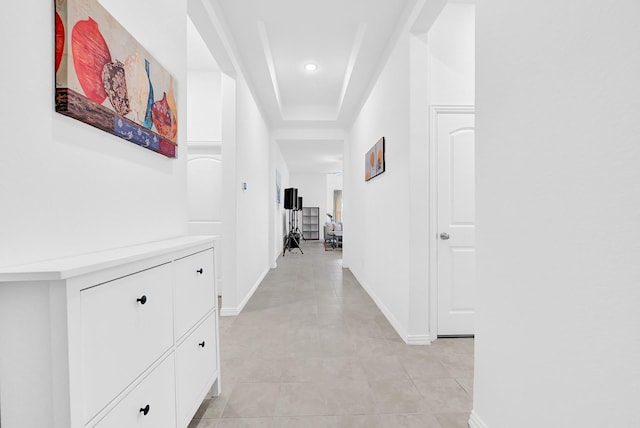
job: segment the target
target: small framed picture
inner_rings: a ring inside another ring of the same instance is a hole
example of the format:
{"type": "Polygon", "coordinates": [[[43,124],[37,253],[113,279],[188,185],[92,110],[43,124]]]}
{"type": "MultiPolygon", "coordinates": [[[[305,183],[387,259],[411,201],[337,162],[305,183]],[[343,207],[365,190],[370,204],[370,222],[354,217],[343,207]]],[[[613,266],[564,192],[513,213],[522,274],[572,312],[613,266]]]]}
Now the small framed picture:
{"type": "Polygon", "coordinates": [[[365,181],[368,181],[385,171],[385,137],[382,137],[365,155],[365,181]]]}

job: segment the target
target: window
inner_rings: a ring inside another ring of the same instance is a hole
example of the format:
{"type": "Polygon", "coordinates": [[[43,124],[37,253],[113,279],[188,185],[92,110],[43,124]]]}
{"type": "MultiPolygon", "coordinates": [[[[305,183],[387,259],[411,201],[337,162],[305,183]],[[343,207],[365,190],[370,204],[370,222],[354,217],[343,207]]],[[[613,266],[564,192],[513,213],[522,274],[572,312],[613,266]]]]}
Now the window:
{"type": "Polygon", "coordinates": [[[336,222],[342,222],[341,216],[342,212],[342,190],[334,190],[333,205],[334,206],[333,213],[333,220],[336,222]]]}

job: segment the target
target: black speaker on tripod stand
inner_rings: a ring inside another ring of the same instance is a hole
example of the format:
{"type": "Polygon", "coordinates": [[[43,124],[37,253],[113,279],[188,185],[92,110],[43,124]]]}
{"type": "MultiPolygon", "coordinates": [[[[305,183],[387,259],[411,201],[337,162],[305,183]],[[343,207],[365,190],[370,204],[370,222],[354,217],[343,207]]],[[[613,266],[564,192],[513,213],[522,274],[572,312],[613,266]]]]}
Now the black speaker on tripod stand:
{"type": "Polygon", "coordinates": [[[297,211],[302,209],[302,197],[298,197],[298,188],[286,188],[284,194],[284,208],[289,211],[289,231],[284,241],[283,256],[288,248],[290,252],[294,248],[298,248],[302,254],[304,254],[300,246],[300,241],[301,235],[297,226],[297,211]]]}
{"type": "Polygon", "coordinates": [[[284,209],[291,210],[296,209],[297,205],[298,198],[297,193],[298,195],[298,189],[296,188],[286,188],[284,191],[284,209]]]}

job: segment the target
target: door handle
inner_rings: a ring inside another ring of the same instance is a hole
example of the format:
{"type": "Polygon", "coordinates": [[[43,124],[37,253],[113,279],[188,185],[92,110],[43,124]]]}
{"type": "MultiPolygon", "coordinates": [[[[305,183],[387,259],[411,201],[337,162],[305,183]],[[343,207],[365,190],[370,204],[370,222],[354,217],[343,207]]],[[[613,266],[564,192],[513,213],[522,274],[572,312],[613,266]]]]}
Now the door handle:
{"type": "Polygon", "coordinates": [[[439,234],[441,240],[446,240],[450,239],[450,235],[448,233],[444,232],[442,232],[441,234],[440,232],[440,236],[439,234]]]}

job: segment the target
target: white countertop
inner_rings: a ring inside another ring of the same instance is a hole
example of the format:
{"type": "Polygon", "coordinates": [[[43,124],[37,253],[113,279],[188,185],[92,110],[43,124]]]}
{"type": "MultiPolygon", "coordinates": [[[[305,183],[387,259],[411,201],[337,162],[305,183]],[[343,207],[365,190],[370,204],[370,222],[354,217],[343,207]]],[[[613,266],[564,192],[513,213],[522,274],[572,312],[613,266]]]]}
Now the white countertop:
{"type": "Polygon", "coordinates": [[[26,264],[6,267],[0,267],[0,282],[30,281],[45,280],[61,280],[112,267],[125,263],[138,261],[171,252],[178,251],[192,247],[211,245],[220,237],[217,236],[184,236],[176,238],[142,244],[80,255],[48,260],[26,264]]]}

